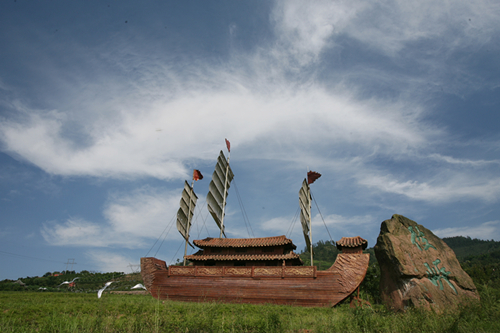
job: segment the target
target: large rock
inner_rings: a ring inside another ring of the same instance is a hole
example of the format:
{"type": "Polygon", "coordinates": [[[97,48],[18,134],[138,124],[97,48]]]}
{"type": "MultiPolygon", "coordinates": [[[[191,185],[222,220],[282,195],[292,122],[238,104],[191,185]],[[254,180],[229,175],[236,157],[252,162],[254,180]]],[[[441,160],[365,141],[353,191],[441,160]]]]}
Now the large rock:
{"type": "Polygon", "coordinates": [[[393,215],[391,219],[382,222],[380,232],[374,249],[381,271],[381,296],[384,303],[395,311],[404,311],[407,307],[412,306],[419,308],[433,309],[440,312],[445,309],[451,309],[461,303],[480,299],[477,290],[472,280],[461,267],[454,253],[447,244],[423,226],[401,215],[393,215]]]}

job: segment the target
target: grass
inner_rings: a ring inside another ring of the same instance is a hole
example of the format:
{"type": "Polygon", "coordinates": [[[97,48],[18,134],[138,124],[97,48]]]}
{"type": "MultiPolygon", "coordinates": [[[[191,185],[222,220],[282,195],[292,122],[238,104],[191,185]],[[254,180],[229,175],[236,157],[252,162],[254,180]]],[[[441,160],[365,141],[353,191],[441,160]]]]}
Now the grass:
{"type": "Polygon", "coordinates": [[[0,332],[7,332],[253,332],[406,332],[424,331],[429,332],[500,332],[500,296],[498,290],[484,287],[481,291],[482,300],[480,304],[472,304],[458,312],[439,314],[433,312],[412,310],[405,313],[395,314],[378,305],[371,308],[361,308],[351,309],[347,304],[332,308],[307,308],[271,305],[227,304],[217,303],[187,303],[168,301],[158,301],[150,296],[105,294],[98,300],[95,294],[71,293],[10,292],[0,292],[0,332]]]}

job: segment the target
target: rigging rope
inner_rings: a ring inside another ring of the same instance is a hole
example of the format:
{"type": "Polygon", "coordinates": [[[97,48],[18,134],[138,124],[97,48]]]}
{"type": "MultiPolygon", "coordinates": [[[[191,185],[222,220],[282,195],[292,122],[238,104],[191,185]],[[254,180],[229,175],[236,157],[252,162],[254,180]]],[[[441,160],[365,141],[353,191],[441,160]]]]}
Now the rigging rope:
{"type": "Polygon", "coordinates": [[[314,201],[320,215],[325,227],[327,231],[331,241],[332,241],[333,244],[335,244],[335,242],[332,238],[326,224],[324,219],[322,215],[318,205],[315,199],[313,193],[312,195],[312,191],[310,192],[313,199],[313,201],[314,201]]]}
{"type": "MultiPolygon", "coordinates": [[[[146,257],[147,257],[159,240],[163,235],[167,229],[172,223],[173,219],[174,220],[176,216],[175,214],[174,216],[167,226],[165,228],[158,238],[150,249],[145,256],[146,257]]],[[[167,234],[168,236],[168,231],[167,234]]]]}
{"type": "MultiPolygon", "coordinates": [[[[168,231],[165,235],[165,236],[159,246],[154,256],[156,257],[156,255],[160,249],[162,245],[169,233],[172,227],[175,223],[172,223],[171,222],[170,227],[168,231]]],[[[173,220],[175,220],[175,215],[174,218],[173,220]]]]}
{"type": "Polygon", "coordinates": [[[243,216],[243,220],[248,233],[249,237],[255,237],[255,236],[252,229],[247,215],[245,209],[243,205],[243,202],[239,193],[239,191],[237,187],[235,179],[233,177],[233,182],[236,194],[240,207],[243,216]],[[251,231],[251,235],[250,233],[251,231]]]}
{"type": "Polygon", "coordinates": [[[300,207],[298,207],[293,218],[289,228],[286,234],[287,239],[288,238],[291,237],[291,233],[293,232],[294,225],[295,225],[298,219],[299,214],[300,210],[300,207]]]}
{"type": "Polygon", "coordinates": [[[155,242],[145,256],[146,258],[152,250],[159,240],[163,235],[170,224],[172,222],[170,221],[166,226],[165,228],[155,242]]]}
{"type": "MultiPolygon", "coordinates": [[[[201,228],[201,230],[198,230],[197,238],[199,238],[202,230],[204,226],[208,236],[210,237],[210,234],[208,229],[206,225],[206,221],[208,217],[209,212],[207,208],[205,216],[203,219],[203,225],[201,228]]],[[[197,213],[201,215],[203,213],[201,213],[207,205],[205,201],[205,204],[203,205],[203,209],[201,208],[199,209],[199,213],[197,213]]],[[[197,216],[196,221],[198,221],[198,217],[197,216]]]]}
{"type": "Polygon", "coordinates": [[[183,243],[182,241],[176,252],[172,258],[169,264],[171,265],[175,257],[184,243],[185,241],[184,239],[183,243]]]}

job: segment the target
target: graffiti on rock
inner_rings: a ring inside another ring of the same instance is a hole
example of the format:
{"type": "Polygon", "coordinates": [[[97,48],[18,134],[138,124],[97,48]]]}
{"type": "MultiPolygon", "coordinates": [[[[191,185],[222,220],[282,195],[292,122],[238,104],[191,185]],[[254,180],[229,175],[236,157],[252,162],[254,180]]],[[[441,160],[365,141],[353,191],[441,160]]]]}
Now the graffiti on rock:
{"type": "MultiPolygon", "coordinates": [[[[448,276],[451,272],[447,271],[445,267],[438,268],[438,265],[442,262],[439,258],[432,262],[434,267],[432,267],[427,263],[423,263],[426,268],[427,277],[434,285],[439,287],[440,291],[444,289],[442,280],[444,280],[453,290],[456,294],[458,294],[456,289],[454,285],[449,281],[448,276]]],[[[433,245],[429,243],[425,236],[423,232],[419,230],[417,226],[409,226],[408,229],[411,234],[411,240],[412,244],[416,245],[421,251],[431,248],[437,249],[433,245]]]]}
{"type": "Polygon", "coordinates": [[[443,280],[452,288],[456,295],[457,294],[458,294],[456,289],[454,285],[449,281],[448,276],[451,272],[447,272],[445,267],[438,268],[440,267],[437,266],[441,263],[441,259],[437,259],[431,263],[435,266],[431,267],[428,263],[424,263],[424,264],[427,269],[428,278],[435,286],[439,286],[439,289],[442,290],[444,289],[442,280],[443,280]]]}
{"type": "Polygon", "coordinates": [[[425,235],[423,232],[419,230],[417,226],[414,227],[410,226],[408,228],[411,233],[411,238],[412,244],[416,245],[422,252],[422,249],[422,248],[419,243],[423,243],[424,248],[423,250],[427,250],[432,247],[432,248],[436,249],[433,245],[429,244],[427,238],[426,240],[425,235]]]}

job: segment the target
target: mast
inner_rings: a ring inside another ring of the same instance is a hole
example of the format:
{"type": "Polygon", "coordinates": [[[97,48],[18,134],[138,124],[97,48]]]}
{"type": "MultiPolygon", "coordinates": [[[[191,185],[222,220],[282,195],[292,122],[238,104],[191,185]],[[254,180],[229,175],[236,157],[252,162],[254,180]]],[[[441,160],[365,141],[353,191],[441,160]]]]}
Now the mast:
{"type": "Polygon", "coordinates": [[[306,247],[309,249],[311,257],[311,266],[313,266],[313,248],[312,235],[311,212],[311,206],[312,198],[309,184],[311,184],[322,175],[313,171],[309,171],[307,174],[307,179],[304,179],[301,189],[299,191],[299,203],[301,210],[300,218],[303,230],[304,238],[306,243],[306,247]]]}
{"type": "Polygon", "coordinates": [[[227,192],[229,185],[227,182],[228,178],[228,174],[230,157],[230,145],[229,141],[225,138],[228,151],[228,155],[226,167],[225,176],[224,187],[224,191],[225,195],[223,196],[222,215],[221,223],[220,234],[219,238],[222,238],[223,230],[224,230],[224,226],[225,208],[226,204],[227,192]]]}
{"type": "Polygon", "coordinates": [[[194,194],[194,179],[191,184],[191,189],[189,201],[189,207],[188,214],[189,222],[187,226],[187,238],[185,244],[185,252],[183,258],[183,266],[186,266],[186,261],[187,249],[189,241],[188,242],[189,237],[189,233],[191,224],[191,208],[192,202],[191,197],[191,193],[194,194]]]}
{"type": "MultiPolygon", "coordinates": [[[[209,192],[207,195],[207,207],[213,218],[220,229],[220,237],[221,239],[223,234],[226,238],[225,232],[224,221],[226,200],[231,182],[234,176],[229,164],[229,157],[226,159],[222,150],[221,151],[212,176],[212,180],[209,186],[209,192]]],[[[226,145],[230,155],[230,143],[226,138],[226,145]]]]}
{"type": "Polygon", "coordinates": [[[194,248],[189,242],[189,234],[191,223],[192,217],[194,213],[194,209],[196,205],[197,200],[197,196],[194,192],[194,182],[203,178],[203,177],[200,171],[195,169],[193,172],[193,177],[192,181],[191,186],[185,181],[184,189],[182,195],[180,203],[180,207],[177,214],[177,229],[186,240],[184,258],[183,264],[185,267],[186,263],[187,248],[188,244],[193,248],[194,248]]]}

